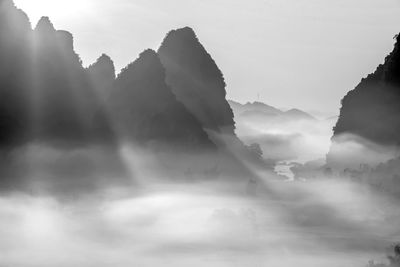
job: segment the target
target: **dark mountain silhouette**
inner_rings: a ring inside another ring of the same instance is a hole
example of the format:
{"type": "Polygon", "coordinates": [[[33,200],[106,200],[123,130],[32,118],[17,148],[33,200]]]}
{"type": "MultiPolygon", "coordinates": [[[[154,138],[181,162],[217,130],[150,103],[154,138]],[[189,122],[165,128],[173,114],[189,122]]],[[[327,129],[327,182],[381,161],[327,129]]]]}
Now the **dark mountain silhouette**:
{"type": "Polygon", "coordinates": [[[121,134],[124,138],[142,144],[149,144],[153,143],[162,144],[167,144],[170,146],[206,148],[214,147],[212,143],[203,129],[200,123],[186,108],[182,103],[178,102],[170,87],[165,83],[165,70],[156,52],[152,50],[146,50],[140,54],[138,59],[126,67],[118,76],[115,82],[113,90],[110,97],[110,106],[121,134]]]}
{"type": "Polygon", "coordinates": [[[97,95],[84,68],[82,66],[79,56],[74,52],[72,35],[68,32],[64,31],[56,31],[50,21],[47,17],[42,17],[38,23],[34,31],[34,64],[33,68],[34,72],[34,93],[38,98],[34,104],[33,114],[37,123],[34,129],[34,136],[40,140],[51,141],[59,143],[68,143],[89,144],[95,142],[102,142],[111,141],[112,136],[112,132],[103,113],[101,104],[97,95]]]}
{"type": "Polygon", "coordinates": [[[96,88],[96,92],[100,95],[103,101],[106,101],[109,97],[111,90],[112,92],[112,87],[116,77],[115,72],[115,68],[114,63],[108,55],[104,54],[98,58],[96,62],[91,65],[87,69],[91,79],[92,84],[96,88]]]}
{"type": "Polygon", "coordinates": [[[400,37],[397,36],[397,41],[393,50],[386,58],[383,64],[379,65],[375,72],[364,78],[356,88],[348,93],[343,99],[339,118],[334,129],[334,135],[333,139],[341,134],[348,133],[360,136],[378,144],[385,145],[400,145],[400,77],[400,37]]]}
{"type": "Polygon", "coordinates": [[[28,131],[30,118],[30,114],[27,108],[30,102],[28,88],[31,83],[30,64],[30,54],[31,28],[29,20],[24,12],[16,8],[11,0],[1,0],[0,3],[0,97],[0,147],[10,147],[25,142],[28,138],[28,131]]]}
{"type": "Polygon", "coordinates": [[[26,14],[16,8],[12,1],[2,0],[0,4],[0,54],[1,58],[0,69],[0,122],[1,126],[0,143],[2,147],[11,147],[31,142],[36,142],[70,146],[109,142],[113,139],[112,132],[105,117],[99,100],[79,57],[75,52],[73,46],[73,36],[68,32],[55,30],[48,17],[41,18],[33,31],[26,14]]]}
{"type": "Polygon", "coordinates": [[[107,183],[118,180],[126,173],[116,149],[115,136],[105,113],[104,109],[87,72],[82,66],[80,58],[74,51],[72,35],[68,32],[55,30],[49,18],[42,17],[33,31],[25,12],[16,8],[12,1],[2,0],[0,4],[0,157],[0,190],[32,188],[34,184],[43,185],[50,190],[60,190],[64,192],[88,188],[92,189],[100,183],[107,183]],[[109,176],[116,179],[109,180],[109,176]]]}
{"type": "Polygon", "coordinates": [[[193,152],[204,151],[212,162],[222,153],[214,153],[216,148],[226,147],[224,156],[232,167],[240,163],[232,149],[251,158],[255,155],[260,162],[260,151],[248,149],[234,134],[233,114],[225,98],[225,84],[222,74],[210,56],[198,41],[192,30],[188,28],[171,32],[160,49],[160,55],[164,55],[167,62],[175,62],[183,68],[174,68],[167,64],[163,65],[157,53],[151,50],[144,51],[137,60],[128,66],[115,79],[115,70],[112,60],[104,54],[92,65],[85,69],[79,56],[75,51],[72,33],[55,29],[49,18],[43,16],[33,30],[25,13],[15,7],[12,1],[0,0],[0,188],[29,188],[33,185],[44,185],[52,190],[74,190],[81,187],[92,188],[103,182],[110,183],[109,177],[128,177],[117,150],[120,139],[157,149],[172,148],[193,152]],[[227,133],[232,140],[227,141],[221,133],[227,133]],[[178,51],[182,49],[182,56],[174,47],[176,43],[178,51]],[[166,72],[165,66],[169,66],[171,71],[166,72]]]}
{"type": "Polygon", "coordinates": [[[233,117],[233,113],[226,99],[225,82],[222,73],[212,58],[199,41],[194,32],[191,28],[185,27],[168,33],[158,51],[161,61],[166,70],[166,79],[167,83],[171,88],[179,101],[183,103],[186,107],[202,124],[204,128],[216,131],[230,134],[234,134],[235,125],[233,117]]]}

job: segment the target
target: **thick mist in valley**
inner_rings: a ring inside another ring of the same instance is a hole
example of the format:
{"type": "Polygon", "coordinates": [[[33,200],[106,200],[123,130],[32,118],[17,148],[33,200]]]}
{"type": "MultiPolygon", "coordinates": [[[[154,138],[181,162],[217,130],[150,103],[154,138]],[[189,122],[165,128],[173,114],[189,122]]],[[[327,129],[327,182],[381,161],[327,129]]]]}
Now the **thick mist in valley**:
{"type": "Polygon", "coordinates": [[[183,266],[354,267],[400,267],[400,134],[400,111],[398,103],[400,96],[400,39],[398,35],[386,42],[394,45],[393,51],[354,88],[348,88],[339,108],[335,114],[328,110],[310,111],[292,107],[282,108],[260,100],[248,102],[229,98],[229,82],[214,56],[202,41],[202,36],[187,25],[168,31],[155,49],[143,48],[121,71],[117,71],[112,57],[106,54],[99,55],[97,60],[85,68],[75,46],[74,34],[56,28],[50,17],[42,17],[33,26],[26,13],[11,0],[0,0],[0,267],[135,266],[183,266]]]}

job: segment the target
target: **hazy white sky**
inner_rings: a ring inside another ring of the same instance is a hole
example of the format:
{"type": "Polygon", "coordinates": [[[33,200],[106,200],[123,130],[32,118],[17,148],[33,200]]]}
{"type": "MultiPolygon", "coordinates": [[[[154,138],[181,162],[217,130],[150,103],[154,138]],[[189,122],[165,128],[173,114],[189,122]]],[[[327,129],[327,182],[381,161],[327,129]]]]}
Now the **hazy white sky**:
{"type": "Polygon", "coordinates": [[[118,70],[135,59],[140,52],[146,48],[157,49],[166,33],[171,29],[187,26],[193,27],[202,43],[214,58],[224,74],[227,84],[228,97],[242,102],[257,100],[257,94],[260,94],[260,100],[278,107],[295,107],[307,110],[318,110],[338,113],[341,98],[359,82],[361,78],[375,69],[393,47],[393,36],[400,31],[400,0],[254,0],[248,1],[228,0],[15,0],[16,4],[27,12],[33,24],[43,15],[49,16],[57,29],[64,29],[73,33],[75,38],[75,47],[86,65],[94,62],[101,53],[106,53],[112,57],[118,70]]]}

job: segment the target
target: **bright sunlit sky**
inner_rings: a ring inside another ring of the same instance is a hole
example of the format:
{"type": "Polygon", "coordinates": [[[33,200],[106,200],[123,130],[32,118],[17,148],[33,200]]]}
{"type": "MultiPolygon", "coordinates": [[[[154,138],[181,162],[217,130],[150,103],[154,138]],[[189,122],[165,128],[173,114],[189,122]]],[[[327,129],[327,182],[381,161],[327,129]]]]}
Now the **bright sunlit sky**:
{"type": "Polygon", "coordinates": [[[26,11],[34,26],[41,15],[49,16],[56,28],[70,31],[74,34],[76,51],[81,57],[85,65],[91,64],[104,52],[113,58],[118,70],[134,60],[143,49],[150,48],[157,49],[166,33],[171,29],[188,26],[194,29],[203,44],[213,57],[224,74],[227,84],[228,98],[243,102],[257,100],[258,93],[261,101],[282,108],[299,108],[309,111],[322,111],[330,113],[338,113],[341,98],[359,82],[363,76],[373,71],[384,58],[393,48],[393,36],[400,31],[400,0],[253,0],[249,1],[229,0],[15,0],[16,5],[26,11]]]}

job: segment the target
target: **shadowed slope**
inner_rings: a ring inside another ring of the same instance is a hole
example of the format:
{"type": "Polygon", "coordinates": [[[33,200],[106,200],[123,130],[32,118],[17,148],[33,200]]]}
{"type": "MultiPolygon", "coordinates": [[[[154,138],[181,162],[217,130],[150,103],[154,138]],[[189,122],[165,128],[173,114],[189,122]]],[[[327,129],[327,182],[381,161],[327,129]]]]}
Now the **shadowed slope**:
{"type": "Polygon", "coordinates": [[[96,91],[101,98],[105,101],[108,99],[112,89],[112,87],[116,77],[115,72],[115,67],[113,61],[108,55],[104,54],[98,58],[96,62],[89,66],[87,69],[93,85],[96,89],[96,91]]]}
{"type": "Polygon", "coordinates": [[[24,12],[16,8],[11,0],[2,0],[0,3],[0,147],[10,147],[25,142],[28,137],[29,119],[29,96],[28,92],[31,79],[30,74],[30,54],[31,28],[28,18],[24,12]]]}
{"type": "Polygon", "coordinates": [[[343,133],[352,133],[368,139],[379,144],[390,145],[396,145],[400,143],[400,80],[400,37],[397,37],[397,42],[393,51],[386,58],[384,64],[380,65],[375,72],[364,78],[356,88],[348,93],[343,99],[340,117],[334,129],[334,137],[343,133]]]}
{"type": "Polygon", "coordinates": [[[86,71],[82,66],[80,58],[74,51],[72,35],[65,31],[56,31],[47,16],[41,19],[34,30],[32,30],[27,16],[10,1],[2,0],[0,4],[0,174],[0,190],[29,190],[29,192],[46,191],[75,192],[92,190],[103,184],[115,184],[126,183],[124,167],[117,153],[116,141],[100,100],[96,94],[86,71]]]}
{"type": "Polygon", "coordinates": [[[394,157],[400,143],[400,44],[400,37],[397,36],[397,41],[393,50],[386,58],[384,63],[378,66],[375,72],[364,78],[356,88],[348,93],[343,99],[339,118],[334,129],[334,135],[332,139],[332,145],[327,156],[327,161],[330,166],[343,166],[347,167],[354,165],[365,163],[374,165],[394,157]]]}
{"type": "Polygon", "coordinates": [[[79,57],[75,52],[73,46],[73,36],[68,32],[55,30],[48,17],[41,18],[33,32],[25,13],[15,7],[12,1],[2,0],[0,4],[0,124],[0,147],[9,148],[36,141],[44,143],[70,146],[99,143],[109,143],[113,141],[112,132],[105,117],[102,113],[102,108],[79,57]]]}
{"type": "Polygon", "coordinates": [[[110,99],[110,106],[118,125],[122,135],[126,139],[130,139],[138,142],[142,144],[149,144],[153,142],[188,147],[205,147],[209,148],[214,146],[208,138],[197,119],[186,109],[184,105],[177,101],[169,86],[165,82],[165,71],[156,53],[151,50],[144,50],[136,61],[127,66],[117,77],[110,99]]]}
{"type": "Polygon", "coordinates": [[[44,17],[39,21],[37,26],[34,31],[34,64],[35,92],[34,113],[36,116],[36,127],[34,131],[35,138],[40,140],[51,141],[58,143],[70,143],[87,144],[99,142],[109,142],[113,140],[112,132],[102,112],[102,107],[96,94],[90,83],[88,76],[84,68],[82,67],[80,57],[73,51],[73,38],[70,33],[63,31],[56,31],[48,18],[44,17]]]}
{"type": "Polygon", "coordinates": [[[201,44],[191,28],[188,27],[172,31],[167,34],[158,52],[162,63],[166,69],[167,83],[172,89],[178,100],[182,102],[195,117],[202,123],[203,127],[219,132],[234,134],[235,124],[233,118],[233,113],[226,99],[225,82],[221,72],[212,58],[201,44]]]}

